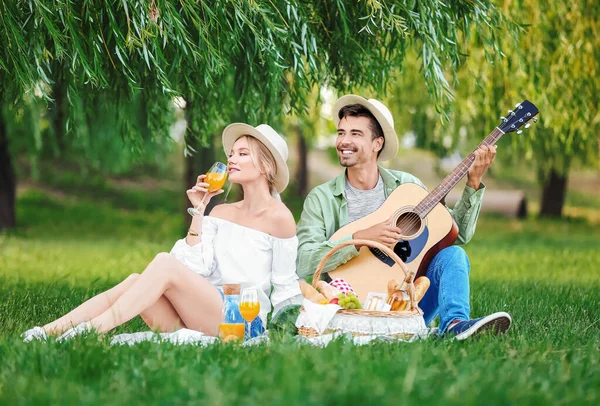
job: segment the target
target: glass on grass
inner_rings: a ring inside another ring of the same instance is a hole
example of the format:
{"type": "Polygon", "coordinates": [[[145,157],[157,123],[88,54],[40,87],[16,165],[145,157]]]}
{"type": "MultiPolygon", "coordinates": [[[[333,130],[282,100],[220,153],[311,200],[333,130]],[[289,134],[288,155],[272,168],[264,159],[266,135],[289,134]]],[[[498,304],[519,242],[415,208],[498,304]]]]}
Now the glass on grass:
{"type": "Polygon", "coordinates": [[[248,330],[247,339],[251,339],[251,324],[253,320],[257,317],[260,311],[260,303],[258,300],[258,292],[256,288],[245,288],[241,295],[240,305],[239,309],[242,316],[246,321],[248,325],[248,330]]]}
{"type": "Polygon", "coordinates": [[[204,183],[208,183],[208,193],[205,194],[200,204],[196,207],[188,208],[188,213],[193,216],[202,213],[198,211],[198,208],[204,205],[205,200],[209,193],[218,191],[224,186],[227,176],[227,167],[224,163],[220,162],[215,162],[206,173],[206,177],[203,181],[204,183]]]}

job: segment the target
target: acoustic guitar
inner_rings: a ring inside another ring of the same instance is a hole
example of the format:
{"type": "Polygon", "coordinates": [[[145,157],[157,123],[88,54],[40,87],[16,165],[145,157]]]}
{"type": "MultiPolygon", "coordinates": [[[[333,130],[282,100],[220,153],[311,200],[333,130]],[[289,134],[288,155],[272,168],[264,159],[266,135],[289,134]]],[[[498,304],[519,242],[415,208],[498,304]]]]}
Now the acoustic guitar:
{"type": "MultiPolygon", "coordinates": [[[[458,236],[458,228],[447,208],[440,202],[448,193],[467,173],[475,158],[474,150],[434,189],[429,193],[422,187],[414,183],[406,183],[399,186],[386,200],[378,210],[341,228],[331,236],[330,240],[334,241],[392,218],[392,224],[396,224],[401,230],[403,238],[396,243],[393,250],[407,266],[409,271],[409,279],[424,275],[431,260],[439,251],[453,244],[458,236]]],[[[405,275],[396,263],[380,250],[363,246],[356,257],[329,272],[330,278],[343,278],[353,287],[361,301],[366,300],[368,292],[385,292],[388,280],[395,279],[400,282],[405,280],[405,275]]],[[[516,106],[515,111],[509,110],[508,117],[501,117],[501,123],[479,145],[495,145],[504,134],[514,132],[521,133],[520,127],[528,128],[530,120],[538,121],[534,118],[538,113],[538,108],[526,100],[516,106]]]]}

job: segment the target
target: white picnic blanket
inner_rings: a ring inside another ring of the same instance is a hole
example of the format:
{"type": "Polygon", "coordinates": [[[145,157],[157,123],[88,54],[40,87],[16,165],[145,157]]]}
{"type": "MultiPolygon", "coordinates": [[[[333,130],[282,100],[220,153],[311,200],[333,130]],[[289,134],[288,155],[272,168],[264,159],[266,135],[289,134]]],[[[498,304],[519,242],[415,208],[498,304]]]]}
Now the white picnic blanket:
{"type": "MultiPolygon", "coordinates": [[[[203,346],[213,344],[219,341],[218,337],[205,335],[204,333],[184,328],[171,333],[157,333],[150,331],[116,335],[111,341],[110,345],[134,345],[141,342],[149,341],[157,343],[166,342],[178,345],[191,344],[195,344],[203,346]]],[[[243,343],[244,346],[250,346],[269,342],[268,333],[267,331],[262,335],[254,338],[243,343]]]]}
{"type": "Polygon", "coordinates": [[[184,328],[170,333],[157,333],[150,331],[116,335],[111,341],[111,345],[123,344],[132,345],[145,341],[160,342],[168,342],[179,345],[184,344],[198,344],[205,345],[212,344],[216,341],[218,337],[208,336],[201,332],[184,328]]]}
{"type": "MultiPolygon", "coordinates": [[[[200,332],[187,329],[182,329],[175,332],[169,333],[155,333],[151,331],[116,335],[111,341],[110,345],[127,345],[132,346],[138,343],[148,341],[156,343],[167,342],[179,345],[186,345],[193,344],[205,346],[220,342],[217,337],[207,336],[200,332]]],[[[312,338],[308,338],[303,336],[297,336],[295,341],[299,344],[306,344],[321,347],[327,347],[333,340],[343,338],[359,346],[375,342],[385,342],[389,343],[406,342],[411,342],[415,340],[425,338],[429,334],[416,335],[408,340],[381,335],[359,336],[354,337],[349,333],[335,332],[337,333],[323,335],[312,338]]],[[[247,341],[242,344],[244,346],[250,346],[262,344],[268,345],[270,342],[267,332],[264,334],[247,341]]]]}

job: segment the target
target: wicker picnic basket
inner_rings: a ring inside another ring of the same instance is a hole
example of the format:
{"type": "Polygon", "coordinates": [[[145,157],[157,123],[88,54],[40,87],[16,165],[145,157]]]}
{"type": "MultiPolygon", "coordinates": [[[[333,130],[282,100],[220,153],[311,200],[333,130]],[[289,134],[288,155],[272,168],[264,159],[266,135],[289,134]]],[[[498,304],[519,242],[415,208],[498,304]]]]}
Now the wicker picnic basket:
{"type": "MultiPolygon", "coordinates": [[[[404,273],[403,288],[408,293],[409,301],[406,309],[399,311],[375,311],[360,309],[339,310],[329,323],[323,335],[337,332],[350,333],[354,336],[369,335],[383,335],[405,339],[410,339],[413,335],[423,333],[426,329],[422,312],[417,305],[415,297],[414,278],[400,258],[388,247],[375,241],[363,240],[348,240],[332,248],[322,259],[318,265],[313,278],[312,284],[315,289],[324,267],[328,260],[339,250],[350,245],[364,245],[381,250],[396,262],[404,273]]],[[[298,334],[309,338],[316,337],[320,335],[315,328],[301,325],[298,329],[298,334]]],[[[303,309],[302,307],[299,320],[301,322],[303,309]]]]}

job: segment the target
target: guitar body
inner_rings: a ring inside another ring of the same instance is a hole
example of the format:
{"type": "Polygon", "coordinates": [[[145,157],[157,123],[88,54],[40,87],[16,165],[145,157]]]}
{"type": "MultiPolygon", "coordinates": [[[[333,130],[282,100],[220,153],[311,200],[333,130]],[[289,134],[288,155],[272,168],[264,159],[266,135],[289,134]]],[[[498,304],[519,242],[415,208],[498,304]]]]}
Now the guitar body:
{"type": "MultiPolygon", "coordinates": [[[[437,203],[422,221],[407,230],[402,229],[402,233],[406,239],[400,240],[393,249],[407,266],[411,275],[421,276],[426,273],[427,267],[432,258],[442,249],[452,245],[458,236],[458,229],[449,212],[442,203],[437,203]]],[[[401,283],[405,278],[403,271],[389,257],[378,250],[362,246],[359,255],[329,273],[331,278],[343,278],[352,286],[360,300],[364,302],[369,292],[387,292],[387,283],[393,278],[401,283]]],[[[413,209],[429,194],[425,189],[414,183],[406,183],[401,185],[389,196],[381,207],[370,215],[348,224],[333,234],[330,240],[336,240],[390,219],[393,214],[398,212],[411,214],[413,209]]]]}

